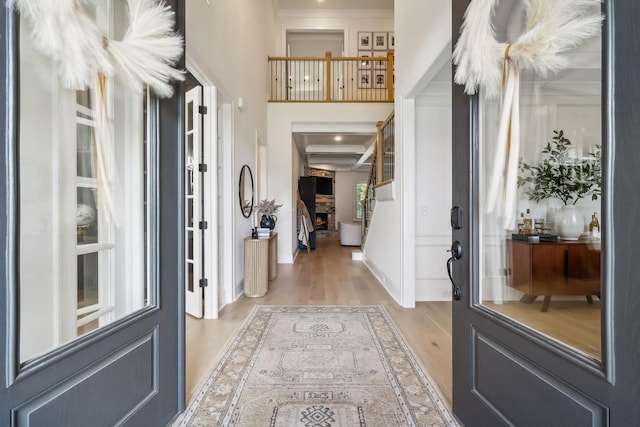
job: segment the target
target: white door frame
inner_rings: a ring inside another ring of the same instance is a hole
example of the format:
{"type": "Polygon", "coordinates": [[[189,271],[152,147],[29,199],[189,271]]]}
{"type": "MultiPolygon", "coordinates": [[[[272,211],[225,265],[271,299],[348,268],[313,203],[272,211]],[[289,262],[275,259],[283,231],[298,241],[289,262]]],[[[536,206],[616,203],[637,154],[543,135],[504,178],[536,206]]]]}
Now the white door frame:
{"type": "Polygon", "coordinates": [[[203,201],[209,199],[201,188],[208,179],[207,173],[201,173],[200,168],[201,161],[206,164],[206,160],[201,150],[203,146],[209,146],[204,138],[203,127],[200,122],[203,90],[199,85],[186,92],[185,97],[185,113],[192,115],[191,126],[189,129],[189,120],[185,120],[185,161],[184,165],[185,169],[185,244],[186,248],[185,253],[185,312],[197,318],[201,318],[203,314],[202,304],[203,300],[203,292],[201,288],[201,279],[207,279],[207,275],[203,271],[204,263],[202,248],[206,238],[207,230],[201,230],[201,223],[208,220],[208,216],[203,215],[203,201]],[[192,277],[189,277],[189,265],[191,264],[192,277]],[[193,233],[190,242],[189,238],[189,232],[193,233]],[[189,158],[189,145],[192,156],[189,158]],[[192,258],[188,257],[191,248],[192,258]],[[189,291],[189,283],[193,288],[189,291]],[[188,216],[191,209],[191,217],[188,216]],[[191,176],[188,174],[191,169],[191,176]]]}
{"type": "Polygon", "coordinates": [[[226,96],[224,90],[205,74],[192,58],[187,53],[185,66],[203,87],[203,106],[207,108],[207,113],[204,117],[203,126],[204,149],[203,153],[204,163],[208,165],[203,184],[205,193],[204,211],[208,227],[205,234],[205,273],[208,280],[208,286],[204,288],[204,319],[217,319],[219,310],[225,305],[233,301],[234,265],[233,251],[219,251],[219,247],[226,248],[233,247],[233,191],[234,185],[232,178],[233,153],[232,146],[232,123],[230,97],[226,96]],[[222,167],[220,183],[218,181],[218,167],[222,167]],[[220,196],[221,206],[215,206],[220,196]],[[218,143],[222,144],[221,150],[218,150],[218,143]],[[224,231],[219,233],[219,228],[224,231]]]}

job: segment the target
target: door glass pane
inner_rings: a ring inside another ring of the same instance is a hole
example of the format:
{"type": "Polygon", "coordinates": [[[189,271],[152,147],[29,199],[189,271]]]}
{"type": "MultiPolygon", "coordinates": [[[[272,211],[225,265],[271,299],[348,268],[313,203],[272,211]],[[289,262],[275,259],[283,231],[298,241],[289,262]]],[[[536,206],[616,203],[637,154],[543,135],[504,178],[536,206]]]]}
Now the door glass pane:
{"type": "Polygon", "coordinates": [[[194,266],[193,262],[188,261],[187,264],[188,283],[187,288],[188,292],[193,292],[194,290],[194,266]]]}
{"type": "Polygon", "coordinates": [[[94,188],[79,187],[77,191],[76,222],[77,226],[77,245],[83,244],[98,243],[98,225],[100,221],[98,217],[97,200],[96,194],[97,190],[94,188]]]}
{"type": "MultiPolygon", "coordinates": [[[[20,60],[19,211],[20,361],[25,362],[155,302],[153,289],[149,287],[155,276],[152,260],[155,251],[149,242],[157,241],[155,210],[155,160],[156,141],[147,139],[146,122],[152,122],[145,107],[148,95],[132,92],[115,79],[107,78],[104,97],[91,89],[80,91],[65,88],[59,81],[56,66],[41,57],[32,44],[30,24],[23,19],[20,23],[20,60]],[[104,107],[108,123],[100,127],[98,109],[104,107]]],[[[126,2],[90,0],[82,3],[103,33],[112,39],[122,39],[128,23],[126,2]]]]}
{"type": "Polygon", "coordinates": [[[193,219],[194,209],[193,211],[194,199],[189,197],[186,201],[187,207],[187,226],[192,229],[194,222],[194,217],[193,219]]]}
{"type": "Polygon", "coordinates": [[[90,254],[78,256],[77,265],[78,275],[77,294],[78,308],[84,308],[98,304],[98,294],[99,280],[98,253],[90,253],[90,254]]]}
{"type": "MultiPolygon", "coordinates": [[[[601,39],[598,35],[566,53],[568,69],[545,77],[520,69],[520,144],[512,138],[502,145],[498,141],[502,102],[480,96],[480,140],[479,159],[480,181],[480,287],[477,293],[480,304],[596,359],[601,360],[601,243],[600,239],[601,197],[600,161],[602,144],[601,110],[601,39]],[[508,176],[509,152],[516,153],[517,183],[508,176]],[[514,191],[509,190],[509,182],[514,182],[514,191]]],[[[512,43],[523,32],[524,10],[520,2],[504,2],[500,1],[494,23],[499,40],[512,43]]]]}
{"type": "Polygon", "coordinates": [[[194,156],[194,145],[193,134],[188,134],[186,137],[186,159],[187,179],[186,177],[187,185],[187,196],[194,196],[194,181],[195,177],[194,174],[195,164],[196,160],[194,156]]]}
{"type": "Polygon", "coordinates": [[[79,122],[77,126],[77,143],[78,147],[77,152],[77,175],[80,177],[95,178],[94,166],[95,152],[95,148],[93,134],[93,128],[88,124],[89,120],[81,117],[80,109],[79,107],[78,116],[79,122]]]}

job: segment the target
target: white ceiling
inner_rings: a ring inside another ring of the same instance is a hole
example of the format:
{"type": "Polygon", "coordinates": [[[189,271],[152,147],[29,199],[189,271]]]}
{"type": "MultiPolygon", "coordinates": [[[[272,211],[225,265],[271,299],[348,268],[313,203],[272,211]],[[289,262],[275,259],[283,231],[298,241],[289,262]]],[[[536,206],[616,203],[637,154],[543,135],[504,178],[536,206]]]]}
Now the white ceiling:
{"type": "Polygon", "coordinates": [[[293,139],[300,153],[306,157],[309,167],[320,169],[339,171],[348,171],[369,172],[371,157],[375,147],[376,133],[359,133],[349,132],[345,133],[317,132],[293,132],[293,139]]]}

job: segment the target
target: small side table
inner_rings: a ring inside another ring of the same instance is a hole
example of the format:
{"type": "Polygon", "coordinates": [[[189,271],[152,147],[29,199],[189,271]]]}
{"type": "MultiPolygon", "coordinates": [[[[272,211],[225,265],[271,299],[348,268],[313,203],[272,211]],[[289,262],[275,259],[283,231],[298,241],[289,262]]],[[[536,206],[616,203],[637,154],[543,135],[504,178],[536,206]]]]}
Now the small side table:
{"type": "Polygon", "coordinates": [[[277,278],[277,233],[272,232],[268,239],[254,239],[250,237],[244,239],[244,253],[245,257],[244,266],[244,294],[248,297],[263,297],[268,291],[268,281],[277,278]]]}

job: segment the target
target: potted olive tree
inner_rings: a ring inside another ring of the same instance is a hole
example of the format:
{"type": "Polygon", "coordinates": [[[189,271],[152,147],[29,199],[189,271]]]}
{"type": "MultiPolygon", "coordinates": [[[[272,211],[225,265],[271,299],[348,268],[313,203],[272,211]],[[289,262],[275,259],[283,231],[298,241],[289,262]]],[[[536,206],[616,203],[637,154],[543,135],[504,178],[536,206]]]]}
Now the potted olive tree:
{"type": "Polygon", "coordinates": [[[584,230],[584,219],[575,206],[578,200],[585,198],[597,200],[601,193],[601,153],[600,146],[596,145],[595,150],[580,158],[572,156],[570,140],[564,136],[564,130],[553,130],[554,135],[552,139],[543,149],[541,161],[533,165],[520,160],[519,167],[518,187],[523,188],[525,195],[531,200],[538,202],[552,197],[562,201],[563,205],[556,218],[556,228],[561,238],[569,240],[577,240],[584,230]]]}

